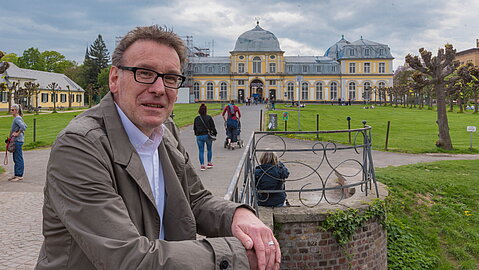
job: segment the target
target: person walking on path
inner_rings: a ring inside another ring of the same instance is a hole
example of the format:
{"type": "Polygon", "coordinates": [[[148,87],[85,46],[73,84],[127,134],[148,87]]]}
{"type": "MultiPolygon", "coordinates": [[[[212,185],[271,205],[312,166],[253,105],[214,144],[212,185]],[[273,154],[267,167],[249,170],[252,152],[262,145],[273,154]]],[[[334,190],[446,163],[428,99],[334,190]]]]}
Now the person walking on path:
{"type": "Polygon", "coordinates": [[[14,182],[23,180],[24,168],[24,162],[22,149],[24,142],[24,132],[27,127],[22,117],[23,113],[20,105],[16,104],[13,104],[10,110],[14,118],[11,129],[10,133],[10,137],[12,137],[15,145],[15,149],[13,153],[14,167],[14,176],[7,180],[14,182]]]}
{"type": "Polygon", "coordinates": [[[222,113],[223,118],[226,123],[227,137],[229,141],[230,139],[229,143],[233,142],[237,142],[237,137],[238,133],[237,133],[239,126],[239,122],[241,117],[241,113],[239,108],[235,105],[233,100],[231,100],[230,104],[227,105],[224,109],[222,113]]]}
{"type": "Polygon", "coordinates": [[[194,134],[195,134],[198,147],[199,155],[200,166],[202,171],[209,169],[213,167],[212,158],[213,153],[212,150],[212,146],[213,142],[210,137],[209,134],[217,135],[217,131],[213,120],[211,116],[207,114],[207,107],[205,104],[201,104],[198,111],[199,115],[194,119],[194,134]],[[207,147],[207,164],[205,167],[204,157],[205,143],[207,147]]]}
{"type": "MultiPolygon", "coordinates": [[[[289,176],[289,172],[287,168],[278,159],[277,155],[273,152],[264,152],[260,158],[260,164],[255,169],[255,181],[257,190],[285,190],[285,179],[289,176]]],[[[284,206],[286,199],[286,195],[285,191],[280,193],[258,193],[258,206],[276,207],[284,206]]]]}

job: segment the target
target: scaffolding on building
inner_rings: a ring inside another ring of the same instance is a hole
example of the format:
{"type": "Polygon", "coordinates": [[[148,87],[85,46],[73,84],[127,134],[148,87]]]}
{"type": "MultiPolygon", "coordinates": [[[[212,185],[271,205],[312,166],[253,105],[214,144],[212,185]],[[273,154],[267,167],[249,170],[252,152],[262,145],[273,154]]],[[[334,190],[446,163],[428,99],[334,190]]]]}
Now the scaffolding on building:
{"type": "Polygon", "coordinates": [[[184,75],[186,76],[186,80],[184,84],[184,87],[189,87],[191,92],[192,83],[193,67],[191,63],[190,59],[196,57],[206,57],[210,56],[210,48],[208,47],[200,48],[202,47],[195,46],[193,40],[193,36],[182,36],[183,40],[185,40],[186,41],[187,51],[188,62],[186,68],[185,66],[184,75]]]}

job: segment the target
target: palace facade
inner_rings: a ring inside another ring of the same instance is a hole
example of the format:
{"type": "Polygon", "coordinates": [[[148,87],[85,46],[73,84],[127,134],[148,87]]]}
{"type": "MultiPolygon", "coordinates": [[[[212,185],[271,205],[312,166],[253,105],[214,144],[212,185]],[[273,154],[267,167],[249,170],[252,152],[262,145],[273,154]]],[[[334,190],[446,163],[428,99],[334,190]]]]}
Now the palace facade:
{"type": "Polygon", "coordinates": [[[348,41],[344,37],[327,49],[324,56],[285,56],[275,35],[271,32],[263,29],[257,23],[256,27],[240,35],[237,40],[233,51],[227,57],[190,57],[186,73],[190,79],[188,85],[195,101],[204,102],[220,101],[233,99],[241,101],[249,97],[256,97],[272,99],[279,101],[323,102],[341,99],[355,101],[374,100],[377,88],[393,86],[393,57],[387,45],[367,40],[362,38],[353,42],[348,41]]]}

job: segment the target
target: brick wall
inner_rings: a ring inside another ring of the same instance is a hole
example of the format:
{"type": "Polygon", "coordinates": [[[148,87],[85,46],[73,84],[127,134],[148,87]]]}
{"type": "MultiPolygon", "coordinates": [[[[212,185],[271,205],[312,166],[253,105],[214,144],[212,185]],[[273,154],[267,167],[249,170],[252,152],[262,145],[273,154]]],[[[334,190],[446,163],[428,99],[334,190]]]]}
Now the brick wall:
{"type": "Polygon", "coordinates": [[[363,228],[359,228],[353,236],[352,240],[347,246],[342,247],[338,244],[330,232],[325,231],[321,229],[321,221],[317,222],[308,222],[286,223],[283,224],[275,223],[275,233],[281,246],[282,256],[282,265],[281,269],[300,270],[304,269],[327,270],[357,269],[380,270],[387,269],[387,242],[385,230],[376,220],[370,220],[364,224],[363,228]]]}

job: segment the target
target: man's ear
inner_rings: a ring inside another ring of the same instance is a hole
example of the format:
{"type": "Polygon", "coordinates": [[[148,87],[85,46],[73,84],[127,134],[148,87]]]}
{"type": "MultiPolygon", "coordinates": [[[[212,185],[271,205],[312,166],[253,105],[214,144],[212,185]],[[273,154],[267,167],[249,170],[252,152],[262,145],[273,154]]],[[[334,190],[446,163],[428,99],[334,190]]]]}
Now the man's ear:
{"type": "Polygon", "coordinates": [[[109,73],[109,87],[111,92],[114,93],[118,92],[118,88],[119,88],[118,84],[119,80],[119,69],[115,66],[111,66],[109,73]]]}

